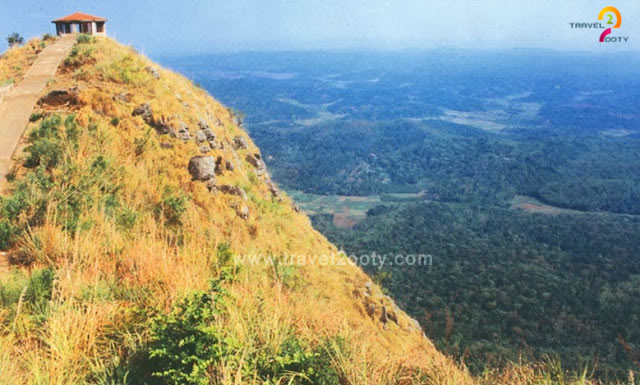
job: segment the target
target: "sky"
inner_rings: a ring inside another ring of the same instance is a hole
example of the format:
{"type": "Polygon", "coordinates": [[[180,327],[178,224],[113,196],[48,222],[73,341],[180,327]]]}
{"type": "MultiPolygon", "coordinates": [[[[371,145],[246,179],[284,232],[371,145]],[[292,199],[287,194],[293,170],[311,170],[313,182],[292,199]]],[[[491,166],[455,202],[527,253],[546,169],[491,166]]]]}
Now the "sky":
{"type": "Polygon", "coordinates": [[[442,1],[420,0],[119,0],[58,0],[0,0],[0,37],[16,31],[27,38],[56,31],[50,20],[78,11],[106,17],[108,34],[121,42],[133,45],[148,55],[192,54],[227,51],[265,50],[271,51],[290,50],[356,49],[396,50],[450,47],[480,49],[539,48],[559,50],[583,50],[601,52],[640,51],[640,0],[593,1],[589,0],[453,0],[442,1]],[[598,43],[601,30],[571,29],[569,22],[597,22],[599,10],[608,5],[616,6],[622,14],[622,25],[609,36],[630,37],[626,43],[598,43]]]}

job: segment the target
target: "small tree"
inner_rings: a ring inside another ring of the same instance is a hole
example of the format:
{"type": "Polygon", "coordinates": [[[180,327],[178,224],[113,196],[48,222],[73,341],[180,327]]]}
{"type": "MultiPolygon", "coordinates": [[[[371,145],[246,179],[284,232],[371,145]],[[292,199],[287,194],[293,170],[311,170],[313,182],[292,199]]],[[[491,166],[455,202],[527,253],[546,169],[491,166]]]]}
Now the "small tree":
{"type": "Polygon", "coordinates": [[[24,39],[20,34],[16,33],[12,33],[7,37],[7,41],[9,45],[9,47],[13,47],[17,45],[21,45],[24,43],[24,39]]]}

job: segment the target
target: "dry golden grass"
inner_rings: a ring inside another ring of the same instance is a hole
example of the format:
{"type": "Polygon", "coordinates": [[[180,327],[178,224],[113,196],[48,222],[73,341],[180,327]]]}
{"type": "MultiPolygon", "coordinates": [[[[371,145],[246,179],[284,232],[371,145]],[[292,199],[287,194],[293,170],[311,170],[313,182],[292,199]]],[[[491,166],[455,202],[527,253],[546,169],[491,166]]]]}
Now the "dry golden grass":
{"type": "Polygon", "coordinates": [[[44,40],[37,38],[29,40],[24,46],[10,48],[0,56],[0,86],[10,82],[16,83],[20,81],[26,72],[36,59],[38,53],[54,40],[44,40]]]}

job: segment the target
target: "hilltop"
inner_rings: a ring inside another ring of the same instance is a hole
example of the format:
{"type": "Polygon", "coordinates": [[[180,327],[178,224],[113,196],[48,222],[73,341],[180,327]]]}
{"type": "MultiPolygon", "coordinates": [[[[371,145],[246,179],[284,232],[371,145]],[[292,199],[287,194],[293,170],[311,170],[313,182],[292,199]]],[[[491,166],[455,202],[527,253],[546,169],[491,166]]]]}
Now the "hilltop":
{"type": "Polygon", "coordinates": [[[1,202],[0,245],[4,251],[0,279],[1,318],[0,369],[4,383],[115,383],[143,381],[210,378],[218,383],[258,383],[318,377],[355,383],[393,383],[407,380],[464,383],[472,380],[463,371],[436,351],[413,320],[406,316],[360,269],[348,263],[285,265],[278,262],[284,256],[339,255],[338,250],[312,228],[309,220],[271,180],[258,150],[242,128],[240,118],[186,78],[159,67],[131,49],[109,39],[81,38],[42,94],[26,132],[23,155],[16,164],[1,202]],[[171,346],[180,338],[173,334],[192,327],[210,346],[171,346]],[[269,263],[241,264],[237,256],[262,255],[269,263]],[[174,349],[193,356],[183,362],[157,352],[174,349]]]}

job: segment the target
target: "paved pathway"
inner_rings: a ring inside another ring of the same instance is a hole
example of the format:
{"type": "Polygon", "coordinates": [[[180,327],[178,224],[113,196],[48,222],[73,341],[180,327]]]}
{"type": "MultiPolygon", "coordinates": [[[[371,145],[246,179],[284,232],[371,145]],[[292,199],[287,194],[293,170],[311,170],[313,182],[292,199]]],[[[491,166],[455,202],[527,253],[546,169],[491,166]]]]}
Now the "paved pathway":
{"type": "Polygon", "coordinates": [[[32,66],[27,72],[23,80],[6,95],[0,103],[0,183],[4,182],[5,177],[11,168],[12,159],[28,122],[33,109],[49,79],[55,76],[56,70],[63,59],[67,57],[76,40],[73,34],[62,38],[53,44],[47,47],[40,53],[32,66]]]}

